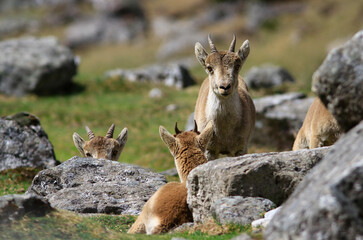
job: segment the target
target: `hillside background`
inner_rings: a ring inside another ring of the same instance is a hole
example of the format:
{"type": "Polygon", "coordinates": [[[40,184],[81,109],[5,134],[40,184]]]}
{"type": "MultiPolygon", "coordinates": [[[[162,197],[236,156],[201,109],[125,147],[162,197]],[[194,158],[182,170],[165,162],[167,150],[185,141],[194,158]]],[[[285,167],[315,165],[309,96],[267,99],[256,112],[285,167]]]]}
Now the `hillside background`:
{"type": "MultiPolygon", "coordinates": [[[[111,124],[115,122],[117,135],[125,126],[129,128],[129,139],[119,161],[131,163],[161,171],[174,167],[174,162],[167,148],[160,139],[158,131],[160,124],[173,133],[175,121],[180,126],[185,126],[188,116],[193,112],[200,85],[207,75],[194,58],[194,43],[200,41],[208,51],[207,36],[210,32],[218,49],[227,49],[235,32],[238,48],[246,38],[250,40],[251,52],[241,72],[241,77],[254,66],[270,63],[286,68],[295,78],[295,83],[268,90],[251,91],[252,98],[256,98],[275,93],[297,91],[313,96],[310,89],[312,75],[326,57],[328,51],[342,44],[363,27],[363,2],[354,0],[248,1],[196,0],[173,1],[161,0],[117,1],[87,0],[49,1],[0,1],[0,40],[24,36],[56,36],[62,44],[71,47],[79,62],[78,73],[74,80],[80,86],[79,90],[65,95],[43,96],[30,95],[19,98],[0,95],[0,117],[23,111],[29,112],[39,117],[42,125],[54,147],[56,158],[62,162],[79,154],[72,141],[72,133],[77,132],[86,139],[84,126],[88,125],[97,135],[104,135],[111,124]],[[150,83],[133,83],[121,79],[104,77],[107,71],[119,68],[124,69],[138,68],[152,64],[162,64],[172,62],[180,62],[186,65],[198,84],[182,90],[150,83]],[[118,22],[104,36],[82,42],[77,34],[81,36],[104,19],[118,22]],[[151,99],[148,92],[155,87],[161,88],[163,95],[161,99],[151,99]],[[166,106],[176,103],[177,109],[173,111],[167,111],[166,106]],[[114,37],[117,30],[121,33],[114,37]]],[[[275,149],[250,146],[249,152],[277,151],[275,149]]]]}

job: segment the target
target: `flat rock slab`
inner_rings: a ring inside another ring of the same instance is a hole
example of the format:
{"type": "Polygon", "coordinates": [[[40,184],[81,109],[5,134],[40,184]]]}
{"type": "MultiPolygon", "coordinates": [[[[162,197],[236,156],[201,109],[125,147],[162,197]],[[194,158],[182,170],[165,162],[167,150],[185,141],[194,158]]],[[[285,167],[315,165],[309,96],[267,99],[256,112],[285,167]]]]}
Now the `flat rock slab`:
{"type": "Polygon", "coordinates": [[[150,171],[140,167],[109,160],[88,158],[74,157],[56,167],[39,172],[33,181],[27,192],[36,194],[45,197],[50,203],[52,207],[82,213],[94,213],[125,214],[138,215],[141,211],[145,203],[157,189],[166,183],[166,179],[163,175],[150,171]]]}
{"type": "Polygon", "coordinates": [[[325,147],[308,150],[302,150],[290,152],[273,153],[251,154],[233,158],[226,158],[215,160],[199,166],[191,171],[188,177],[188,195],[187,202],[193,213],[194,222],[202,222],[211,216],[211,206],[218,200],[224,197],[232,196],[255,197],[260,197],[268,199],[279,205],[287,199],[309,170],[315,166],[324,156],[329,151],[330,147],[325,147]]]}

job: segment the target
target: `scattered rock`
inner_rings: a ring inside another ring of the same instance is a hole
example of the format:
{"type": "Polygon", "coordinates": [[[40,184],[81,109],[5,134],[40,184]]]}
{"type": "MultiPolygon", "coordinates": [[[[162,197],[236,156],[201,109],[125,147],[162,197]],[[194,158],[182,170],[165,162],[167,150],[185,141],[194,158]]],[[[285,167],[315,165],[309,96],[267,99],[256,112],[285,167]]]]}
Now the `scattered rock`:
{"type": "Polygon", "coordinates": [[[185,131],[193,130],[194,128],[194,112],[191,114],[190,114],[187,120],[186,126],[185,127],[185,131]]]}
{"type": "Polygon", "coordinates": [[[92,44],[109,43],[120,43],[127,42],[135,38],[139,35],[144,32],[145,28],[145,22],[141,19],[134,19],[133,21],[129,20],[112,17],[98,16],[95,16],[79,20],[69,26],[66,31],[66,42],[68,46],[72,48],[76,48],[85,47],[92,44]]]}
{"type": "Polygon", "coordinates": [[[160,98],[162,98],[163,94],[161,90],[162,89],[156,88],[152,88],[154,89],[151,89],[149,93],[149,97],[153,99],[160,98]]]}
{"type": "Polygon", "coordinates": [[[256,122],[254,132],[253,132],[250,144],[266,147],[271,147],[280,151],[287,150],[291,150],[295,139],[295,137],[302,125],[308,110],[314,99],[313,97],[309,98],[305,98],[305,95],[300,93],[289,93],[283,94],[269,96],[253,100],[256,108],[256,122]]]}
{"type": "Polygon", "coordinates": [[[165,110],[169,112],[172,112],[177,110],[178,109],[178,105],[176,104],[170,104],[166,106],[165,110]]]}
{"type": "Polygon", "coordinates": [[[252,229],[256,229],[262,227],[264,229],[279,210],[280,212],[281,206],[277,208],[276,208],[265,213],[264,218],[258,219],[254,221],[251,223],[252,229]]]}
{"type": "Polygon", "coordinates": [[[363,239],[363,233],[363,150],[362,146],[363,138],[363,121],[341,138],[337,142],[325,156],[323,160],[309,173],[299,185],[289,199],[283,205],[280,211],[276,214],[268,225],[265,231],[265,238],[269,240],[278,239],[363,239]]]}
{"type": "Polygon", "coordinates": [[[284,83],[291,82],[295,82],[295,80],[287,70],[281,67],[272,65],[270,64],[266,64],[260,67],[253,67],[246,73],[245,78],[246,84],[247,84],[249,88],[255,89],[266,88],[270,88],[278,86],[280,86],[284,83]]]}
{"type": "Polygon", "coordinates": [[[230,240],[252,240],[252,238],[246,233],[242,233],[242,234],[235,237],[230,240]]]}
{"type": "Polygon", "coordinates": [[[12,195],[6,195],[0,197],[0,224],[10,223],[11,221],[18,220],[26,215],[31,216],[35,216],[40,217],[54,210],[49,203],[39,196],[28,194],[14,194],[12,195]]]}
{"type": "Polygon", "coordinates": [[[312,90],[317,94],[328,109],[337,120],[344,131],[347,131],[352,128],[363,119],[363,30],[356,34],[353,38],[342,46],[331,51],[326,58],[323,63],[314,74],[313,77],[312,90]]]}
{"type": "Polygon", "coordinates": [[[41,126],[38,118],[32,114],[22,112],[8,117],[0,118],[0,171],[8,169],[14,169],[23,167],[40,168],[48,168],[56,166],[58,162],[55,159],[54,149],[45,132],[41,126]]]}
{"type": "Polygon", "coordinates": [[[141,69],[129,70],[118,69],[109,71],[105,74],[106,78],[122,78],[132,82],[142,82],[161,83],[167,86],[173,86],[179,89],[185,88],[195,84],[195,81],[190,74],[187,68],[182,65],[178,64],[171,64],[169,65],[153,65],[142,68],[141,69]]]}
{"type": "Polygon", "coordinates": [[[138,215],[141,211],[145,203],[157,189],[166,183],[165,176],[136,166],[108,160],[100,159],[74,157],[54,168],[41,171],[34,179],[27,192],[36,194],[45,198],[49,201],[52,207],[82,213],[90,213],[123,214],[138,215]]]}
{"type": "Polygon", "coordinates": [[[67,92],[72,84],[72,77],[76,74],[77,69],[72,52],[67,48],[60,45],[54,37],[37,38],[29,37],[25,38],[15,39],[0,42],[0,92],[7,95],[22,96],[28,93],[32,93],[40,95],[48,95],[58,93],[67,92]]]}
{"type": "Polygon", "coordinates": [[[246,17],[246,22],[245,26],[247,31],[251,33],[257,32],[258,28],[268,21],[273,19],[279,16],[287,14],[294,14],[302,12],[305,8],[306,4],[302,2],[280,2],[276,4],[272,3],[265,2],[259,1],[253,1],[249,2],[246,17]]]}
{"type": "Polygon", "coordinates": [[[233,196],[231,197],[225,197],[218,200],[213,204],[211,206],[211,214],[219,223],[224,224],[232,223],[244,225],[249,225],[255,220],[260,218],[263,213],[270,210],[275,207],[274,203],[267,199],[262,198],[258,197],[251,197],[233,196]]]}
{"type": "Polygon", "coordinates": [[[238,157],[218,159],[199,166],[191,171],[188,177],[188,197],[187,202],[193,213],[193,218],[195,222],[202,222],[211,216],[210,208],[218,200],[224,197],[234,196],[253,197],[260,197],[268,199],[278,205],[286,200],[308,171],[320,161],[330,148],[325,147],[308,150],[302,150],[291,152],[250,154],[238,157]]]}

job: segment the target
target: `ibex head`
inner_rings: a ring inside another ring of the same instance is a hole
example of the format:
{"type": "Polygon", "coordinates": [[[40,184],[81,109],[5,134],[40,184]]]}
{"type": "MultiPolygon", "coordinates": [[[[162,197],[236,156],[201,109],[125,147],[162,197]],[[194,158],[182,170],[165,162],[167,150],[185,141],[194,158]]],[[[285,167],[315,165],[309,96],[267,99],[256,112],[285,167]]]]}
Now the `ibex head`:
{"type": "Polygon", "coordinates": [[[195,126],[193,130],[185,132],[179,130],[176,122],[175,126],[175,130],[176,134],[174,135],[170,134],[163,126],[160,126],[159,131],[161,138],[166,145],[169,149],[172,155],[175,157],[187,148],[189,149],[196,148],[200,149],[203,154],[209,141],[213,135],[213,121],[209,122],[204,130],[200,133],[197,129],[197,125],[195,121],[195,126]]]}
{"type": "Polygon", "coordinates": [[[195,45],[195,53],[198,60],[205,70],[209,76],[210,82],[210,87],[217,96],[222,97],[226,97],[237,90],[238,82],[238,75],[241,68],[248,56],[250,51],[249,41],[247,39],[241,46],[237,53],[234,52],[235,48],[236,38],[233,34],[233,39],[230,46],[228,51],[218,51],[215,46],[211,39],[210,35],[208,35],[208,39],[211,50],[211,54],[208,54],[201,44],[198,41],[195,45]]]}
{"type": "Polygon", "coordinates": [[[113,139],[113,134],[115,127],[113,123],[107,133],[105,137],[97,136],[96,137],[89,127],[85,127],[88,135],[89,141],[84,141],[82,137],[76,132],[73,135],[73,140],[76,147],[79,151],[84,157],[91,157],[99,159],[100,158],[117,161],[118,160],[123,149],[127,141],[128,133],[128,129],[126,128],[123,129],[116,139],[113,139]]]}

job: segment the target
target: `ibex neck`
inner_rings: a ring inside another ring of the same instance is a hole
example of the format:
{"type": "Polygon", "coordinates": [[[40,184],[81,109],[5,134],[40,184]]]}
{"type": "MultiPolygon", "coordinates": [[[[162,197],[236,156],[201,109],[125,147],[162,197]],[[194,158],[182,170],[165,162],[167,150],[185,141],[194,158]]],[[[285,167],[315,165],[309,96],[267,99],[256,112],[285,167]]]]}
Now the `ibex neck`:
{"type": "Polygon", "coordinates": [[[205,157],[203,152],[199,149],[194,149],[186,148],[181,150],[179,155],[175,157],[175,162],[178,173],[180,180],[182,183],[186,182],[187,178],[187,177],[192,170],[196,167],[207,162],[207,160],[205,157]]]}
{"type": "Polygon", "coordinates": [[[236,91],[229,96],[225,98],[222,98],[218,97],[210,88],[207,100],[206,112],[208,120],[216,120],[227,117],[233,117],[240,116],[241,112],[241,108],[242,108],[238,92],[236,91]]]}

